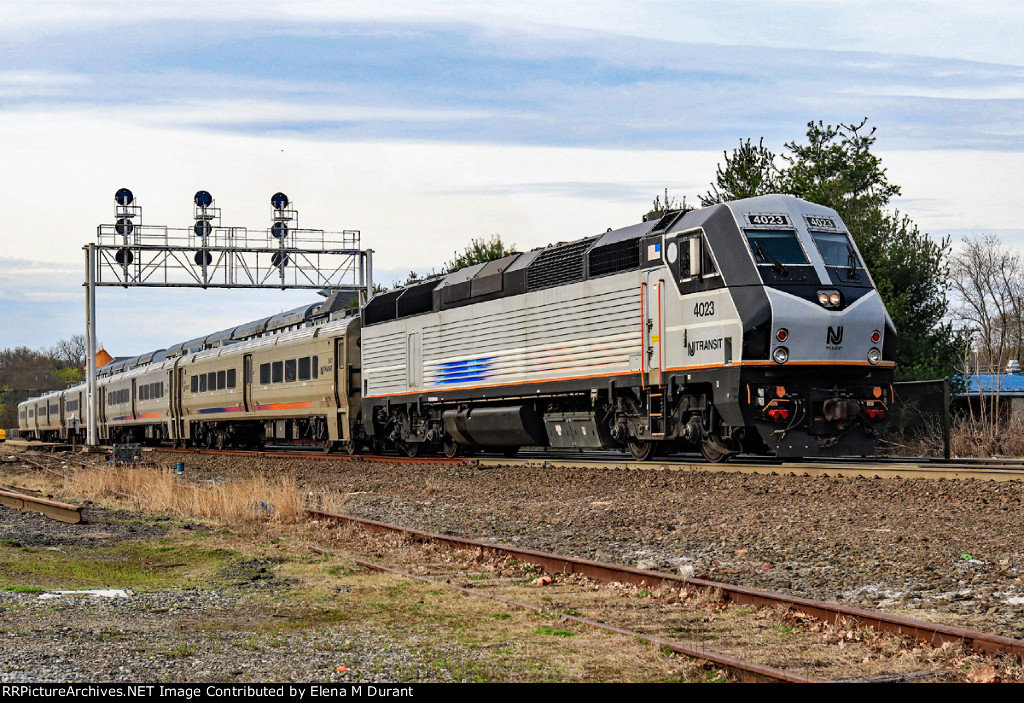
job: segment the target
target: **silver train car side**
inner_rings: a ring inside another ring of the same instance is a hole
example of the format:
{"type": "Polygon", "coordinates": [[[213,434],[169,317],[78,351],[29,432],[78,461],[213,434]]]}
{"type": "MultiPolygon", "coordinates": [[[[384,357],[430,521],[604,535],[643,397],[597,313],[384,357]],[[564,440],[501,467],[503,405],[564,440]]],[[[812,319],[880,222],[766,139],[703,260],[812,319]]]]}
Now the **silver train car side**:
{"type": "Polygon", "coordinates": [[[362,409],[366,434],[380,450],[390,445],[409,455],[438,448],[451,457],[482,446],[512,453],[521,445],[595,449],[626,448],[638,459],[695,447],[710,461],[721,461],[740,451],[799,457],[870,454],[891,400],[896,332],[842,219],[832,210],[788,196],[764,196],[663,217],[595,237],[510,256],[375,297],[362,310],[362,409]]]}

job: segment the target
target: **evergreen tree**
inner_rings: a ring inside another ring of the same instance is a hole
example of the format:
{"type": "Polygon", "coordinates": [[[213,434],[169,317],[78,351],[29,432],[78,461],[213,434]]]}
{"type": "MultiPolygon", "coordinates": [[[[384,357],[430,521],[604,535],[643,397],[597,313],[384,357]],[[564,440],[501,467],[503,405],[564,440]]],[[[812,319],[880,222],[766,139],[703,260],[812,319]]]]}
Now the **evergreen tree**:
{"type": "Polygon", "coordinates": [[[488,240],[482,237],[472,239],[470,244],[461,252],[454,252],[454,258],[445,265],[444,272],[451,272],[472,265],[502,258],[514,252],[514,244],[506,245],[499,234],[494,234],[488,240]]]}

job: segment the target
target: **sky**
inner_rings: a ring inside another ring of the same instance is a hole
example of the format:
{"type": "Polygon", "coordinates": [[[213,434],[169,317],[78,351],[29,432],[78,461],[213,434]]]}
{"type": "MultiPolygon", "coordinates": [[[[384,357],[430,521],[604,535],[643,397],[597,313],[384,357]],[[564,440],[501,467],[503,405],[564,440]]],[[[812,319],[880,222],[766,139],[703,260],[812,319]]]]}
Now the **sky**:
{"type": "MultiPolygon", "coordinates": [[[[439,268],[474,238],[497,234],[521,251],[638,222],[659,193],[695,202],[707,189],[724,154],[749,137],[779,153],[785,142],[803,139],[808,121],[852,123],[868,117],[889,179],[903,190],[893,204],[933,237],[996,234],[1006,243],[1024,247],[1024,228],[1015,217],[1024,179],[1024,6],[1016,2],[798,0],[686,2],[301,2],[0,0],[0,189],[6,204],[0,227],[0,347],[49,347],[85,329],[84,247],[114,216],[114,191],[125,186],[135,192],[145,224],[190,227],[194,192],[211,191],[225,223],[261,231],[271,222],[270,195],[281,190],[290,196],[304,228],[360,231],[363,247],[374,249],[374,280],[386,284],[439,268]]],[[[116,357],[143,353],[320,299],[311,291],[234,291],[100,288],[97,298],[98,340],[116,357]]]]}

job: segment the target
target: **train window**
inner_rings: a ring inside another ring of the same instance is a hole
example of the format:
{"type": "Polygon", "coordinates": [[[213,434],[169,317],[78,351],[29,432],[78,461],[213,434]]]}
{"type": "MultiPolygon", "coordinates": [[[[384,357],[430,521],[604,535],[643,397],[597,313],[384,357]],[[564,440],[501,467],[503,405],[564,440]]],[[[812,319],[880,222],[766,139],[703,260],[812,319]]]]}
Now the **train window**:
{"type": "Polygon", "coordinates": [[[298,381],[307,381],[311,379],[310,366],[310,357],[305,357],[298,359],[298,381]]]}
{"type": "Polygon", "coordinates": [[[148,392],[149,388],[148,385],[142,385],[138,389],[139,400],[148,400],[148,392]]]}
{"type": "Polygon", "coordinates": [[[755,261],[759,265],[767,265],[775,267],[791,264],[799,265],[808,263],[808,259],[802,248],[794,230],[753,230],[747,229],[745,233],[749,247],[755,261]]]}
{"type": "Polygon", "coordinates": [[[846,234],[841,232],[811,232],[811,236],[826,265],[830,266],[852,268],[864,268],[846,234]]]}
{"type": "Polygon", "coordinates": [[[222,370],[217,372],[217,390],[224,390],[226,387],[226,371],[222,370]]]}
{"type": "Polygon", "coordinates": [[[201,393],[207,391],[208,378],[206,374],[199,374],[199,392],[201,393]]]}
{"type": "Polygon", "coordinates": [[[265,385],[270,384],[271,380],[271,365],[268,363],[260,365],[260,384],[265,385]]]}
{"type": "Polygon", "coordinates": [[[198,393],[199,383],[199,377],[194,375],[193,375],[191,379],[191,393],[198,393]]]}
{"type": "Polygon", "coordinates": [[[164,395],[164,383],[159,381],[158,386],[158,390],[157,397],[162,398],[164,395]]]}
{"type": "Polygon", "coordinates": [[[314,380],[318,378],[318,356],[314,355],[312,358],[312,377],[314,380]]]}
{"type": "Polygon", "coordinates": [[[208,384],[208,390],[213,391],[217,390],[216,372],[207,372],[208,384]]]}
{"type": "Polygon", "coordinates": [[[227,370],[227,388],[232,389],[236,388],[236,370],[232,368],[227,370]]]}
{"type": "Polygon", "coordinates": [[[283,362],[277,361],[279,362],[273,362],[272,367],[272,375],[274,383],[281,383],[284,377],[283,368],[283,362]]]}
{"type": "Polygon", "coordinates": [[[291,359],[284,362],[285,382],[294,382],[296,379],[296,359],[291,359]]]}

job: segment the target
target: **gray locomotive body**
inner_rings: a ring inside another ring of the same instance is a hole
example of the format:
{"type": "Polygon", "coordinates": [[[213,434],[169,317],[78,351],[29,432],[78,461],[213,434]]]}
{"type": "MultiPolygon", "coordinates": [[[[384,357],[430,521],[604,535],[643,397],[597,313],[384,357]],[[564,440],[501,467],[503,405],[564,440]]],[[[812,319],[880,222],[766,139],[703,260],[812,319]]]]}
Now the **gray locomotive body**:
{"type": "Polygon", "coordinates": [[[627,448],[641,460],[658,452],[697,447],[711,461],[744,451],[795,457],[870,453],[890,402],[896,335],[882,302],[843,223],[835,211],[787,196],[764,196],[663,217],[595,237],[510,256],[376,296],[362,310],[362,415],[366,434],[380,450],[391,445],[412,456],[425,449],[443,449],[449,456],[478,447],[513,451],[521,446],[627,448]]]}

